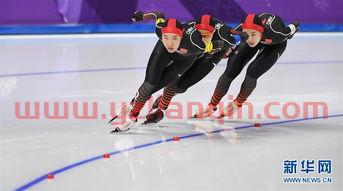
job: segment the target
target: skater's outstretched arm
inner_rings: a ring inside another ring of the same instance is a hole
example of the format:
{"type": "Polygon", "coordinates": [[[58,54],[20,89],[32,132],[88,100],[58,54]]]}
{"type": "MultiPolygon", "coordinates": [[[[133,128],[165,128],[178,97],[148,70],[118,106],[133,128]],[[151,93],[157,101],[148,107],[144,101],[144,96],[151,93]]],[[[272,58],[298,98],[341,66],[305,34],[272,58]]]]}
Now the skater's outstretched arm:
{"type": "MultiPolygon", "coordinates": [[[[261,40],[262,45],[263,44],[269,44],[271,45],[280,43],[288,39],[291,39],[295,33],[299,30],[300,25],[299,22],[293,22],[289,25],[285,25],[283,21],[279,16],[269,13],[260,13],[262,14],[258,14],[258,16],[261,20],[264,28],[263,36],[261,40]]],[[[243,24],[240,24],[230,31],[234,34],[237,34],[243,30],[242,25],[243,24]]]]}
{"type": "Polygon", "coordinates": [[[165,24],[166,20],[163,12],[159,11],[156,11],[145,13],[141,11],[135,11],[132,17],[132,21],[136,22],[150,20],[155,20],[155,32],[157,36],[161,39],[162,39],[162,34],[161,30],[162,28],[165,24]]]}
{"type": "Polygon", "coordinates": [[[261,42],[261,43],[266,44],[275,44],[280,43],[288,39],[292,38],[294,34],[298,31],[299,27],[299,23],[297,22],[293,22],[293,23],[286,26],[283,21],[279,16],[269,13],[263,13],[259,14],[259,18],[260,17],[265,29],[265,31],[263,35],[264,37],[261,42]]]}
{"type": "Polygon", "coordinates": [[[215,35],[217,35],[221,41],[222,39],[226,44],[228,46],[233,47],[231,46],[236,46],[248,39],[248,35],[244,32],[238,31],[234,33],[232,33],[232,28],[226,25],[218,20],[217,22],[218,22],[215,26],[215,35]]]}
{"type": "Polygon", "coordinates": [[[144,20],[152,20],[152,19],[156,20],[156,21],[161,19],[165,19],[164,13],[160,11],[156,11],[145,13],[141,11],[138,11],[134,12],[134,13],[132,17],[132,21],[137,22],[144,20]]]}

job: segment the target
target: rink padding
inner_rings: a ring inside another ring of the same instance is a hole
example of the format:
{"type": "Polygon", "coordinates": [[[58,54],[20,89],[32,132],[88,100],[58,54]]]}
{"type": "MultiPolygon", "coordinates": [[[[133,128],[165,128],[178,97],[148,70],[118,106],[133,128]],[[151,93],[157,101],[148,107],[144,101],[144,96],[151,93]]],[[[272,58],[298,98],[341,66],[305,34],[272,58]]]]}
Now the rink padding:
{"type": "MultiPolygon", "coordinates": [[[[35,34],[81,34],[104,33],[150,33],[154,32],[154,24],[134,23],[136,24],[73,24],[51,25],[4,25],[0,26],[0,35],[12,35],[35,34]]],[[[339,24],[327,23],[321,24],[315,23],[317,24],[301,24],[300,32],[343,32],[343,24],[339,24]]],[[[238,23],[228,23],[229,26],[234,27],[238,23]]]]}

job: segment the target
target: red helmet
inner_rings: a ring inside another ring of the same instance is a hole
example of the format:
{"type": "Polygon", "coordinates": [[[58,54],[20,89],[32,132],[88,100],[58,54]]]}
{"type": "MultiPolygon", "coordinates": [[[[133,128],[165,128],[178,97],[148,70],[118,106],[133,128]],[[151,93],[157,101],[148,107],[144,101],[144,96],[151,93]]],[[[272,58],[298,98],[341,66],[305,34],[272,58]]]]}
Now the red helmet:
{"type": "Polygon", "coordinates": [[[167,19],[165,23],[165,26],[162,26],[161,32],[163,33],[161,34],[168,33],[173,33],[178,35],[182,37],[183,35],[183,28],[180,22],[173,18],[169,18],[171,19],[167,19]]]}
{"type": "Polygon", "coordinates": [[[249,14],[246,18],[244,22],[243,24],[242,22],[242,28],[245,29],[251,29],[256,30],[262,33],[264,32],[264,27],[261,20],[258,15],[253,14],[249,14]]]}
{"type": "Polygon", "coordinates": [[[198,19],[197,18],[195,27],[197,30],[205,30],[212,33],[213,32],[215,28],[214,29],[214,24],[213,20],[210,15],[203,15],[198,19]]]}

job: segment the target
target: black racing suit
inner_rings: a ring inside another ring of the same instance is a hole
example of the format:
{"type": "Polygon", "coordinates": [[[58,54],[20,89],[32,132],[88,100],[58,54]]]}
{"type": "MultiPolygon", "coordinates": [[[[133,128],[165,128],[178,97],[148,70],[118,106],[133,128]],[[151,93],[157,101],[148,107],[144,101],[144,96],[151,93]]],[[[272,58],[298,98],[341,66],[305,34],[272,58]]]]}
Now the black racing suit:
{"type": "Polygon", "coordinates": [[[151,96],[155,91],[157,85],[161,85],[163,87],[172,81],[179,77],[191,66],[197,58],[202,57],[206,51],[220,51],[224,46],[220,43],[213,43],[213,49],[208,49],[206,44],[202,41],[202,37],[200,33],[194,27],[190,26],[185,28],[181,42],[176,52],[172,53],[169,53],[162,43],[161,27],[165,21],[163,14],[155,14],[156,22],[156,29],[155,27],[156,34],[159,38],[150,56],[147,67],[146,72],[145,79],[143,83],[138,90],[138,94],[137,94],[133,105],[134,107],[130,114],[133,116],[137,116],[142,108],[146,102],[151,96]]]}
{"type": "MultiPolygon", "coordinates": [[[[246,64],[258,53],[255,59],[249,64],[245,78],[241,86],[240,92],[235,101],[240,105],[245,101],[255,88],[257,83],[257,79],[273,66],[285,50],[287,45],[287,39],[292,36],[290,27],[284,25],[284,23],[280,17],[269,13],[263,13],[258,15],[261,19],[264,26],[263,36],[259,44],[255,47],[249,47],[247,43],[245,42],[238,46],[230,55],[228,60],[226,69],[219,79],[215,90],[211,100],[211,105],[216,106],[227,92],[231,83],[240,73],[246,64]]],[[[235,29],[235,31],[242,31],[241,23],[235,29]]]]}
{"type": "MultiPolygon", "coordinates": [[[[164,87],[164,91],[160,101],[159,102],[159,108],[164,110],[168,108],[172,98],[176,93],[181,93],[185,92],[188,88],[192,86],[201,80],[220,62],[227,50],[233,46],[238,45],[241,41],[241,39],[247,38],[243,35],[235,35],[235,36],[230,33],[231,29],[223,23],[217,19],[214,19],[214,25],[215,30],[213,34],[212,41],[220,41],[224,43],[223,48],[219,51],[215,53],[206,53],[195,61],[186,72],[184,72],[181,76],[170,83],[165,87],[166,84],[159,83],[154,90],[154,93],[164,87]]],[[[196,22],[192,21],[185,24],[188,26],[194,26],[196,22]]]]}

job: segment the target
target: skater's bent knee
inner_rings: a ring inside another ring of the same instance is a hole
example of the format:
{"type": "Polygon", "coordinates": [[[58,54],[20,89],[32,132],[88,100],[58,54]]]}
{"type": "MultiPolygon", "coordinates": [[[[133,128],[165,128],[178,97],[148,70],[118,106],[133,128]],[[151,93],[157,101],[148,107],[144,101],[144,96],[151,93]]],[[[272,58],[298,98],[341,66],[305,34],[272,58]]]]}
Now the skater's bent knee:
{"type": "Polygon", "coordinates": [[[185,93],[187,90],[187,88],[182,88],[178,87],[177,90],[177,92],[175,93],[182,94],[180,93],[185,93]]]}
{"type": "Polygon", "coordinates": [[[148,82],[144,82],[139,89],[140,92],[143,91],[146,93],[150,93],[154,90],[155,86],[156,85],[151,84],[148,82]]]}

